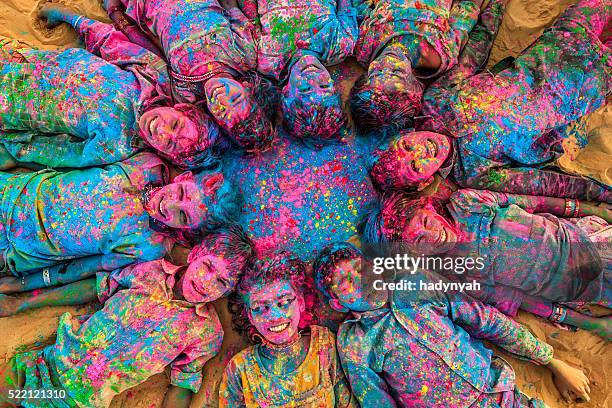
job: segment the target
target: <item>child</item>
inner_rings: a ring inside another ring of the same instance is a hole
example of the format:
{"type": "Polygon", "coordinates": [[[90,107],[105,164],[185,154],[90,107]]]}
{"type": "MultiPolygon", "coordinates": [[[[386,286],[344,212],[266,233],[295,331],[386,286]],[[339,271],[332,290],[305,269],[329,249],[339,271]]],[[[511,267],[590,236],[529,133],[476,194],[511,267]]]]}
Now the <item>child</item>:
{"type": "MultiPolygon", "coordinates": [[[[355,57],[368,70],[356,82],[351,94],[351,107],[356,123],[366,130],[380,132],[382,128],[403,128],[411,124],[413,117],[420,113],[424,85],[421,81],[441,74],[456,64],[459,53],[476,21],[480,12],[481,0],[440,1],[428,0],[423,1],[377,0],[372,1],[360,0],[361,16],[359,39],[355,48],[355,57]]],[[[496,20],[501,21],[506,1],[492,1],[486,10],[494,15],[496,20]]]]}
{"type": "MultiPolygon", "coordinates": [[[[251,151],[260,151],[269,148],[272,142],[274,131],[271,120],[274,110],[274,90],[268,82],[254,75],[257,65],[257,47],[253,32],[254,27],[234,4],[227,11],[215,0],[176,1],[172,0],[121,0],[127,15],[159,39],[170,67],[176,93],[181,101],[194,102],[205,98],[209,111],[218,123],[239,146],[251,151]]],[[[105,6],[110,15],[117,10],[108,8],[110,1],[104,0],[105,6]]]]}
{"type": "MultiPolygon", "coordinates": [[[[341,360],[356,398],[363,407],[436,407],[440,406],[455,407],[479,406],[502,407],[545,407],[541,401],[527,399],[517,389],[512,368],[502,358],[494,357],[479,339],[486,339],[517,356],[548,367],[553,372],[556,386],[565,398],[571,394],[588,400],[589,382],[584,373],[553,357],[552,347],[534,337],[527,329],[506,317],[495,309],[477,301],[464,294],[416,291],[377,291],[365,285],[363,271],[360,265],[360,251],[348,244],[337,244],[324,249],[315,268],[317,286],[324,294],[332,308],[353,314],[340,326],[337,342],[341,360]]],[[[414,281],[427,281],[426,276],[417,274],[414,281]]]]}
{"type": "MultiPolygon", "coordinates": [[[[67,394],[62,406],[108,407],[114,396],[145,381],[170,366],[171,388],[164,401],[164,408],[188,407],[193,392],[197,392],[202,382],[202,365],[219,351],[223,336],[223,331],[216,312],[210,302],[227,295],[235,286],[241,271],[252,255],[251,243],[239,229],[223,229],[206,236],[201,244],[193,248],[189,255],[188,266],[176,266],[162,259],[131,266],[108,273],[99,273],[95,279],[87,279],[62,288],[45,290],[29,298],[19,298],[20,310],[53,305],[70,305],[90,302],[98,298],[104,307],[89,317],[79,318],[66,313],[61,317],[56,343],[41,350],[17,354],[0,372],[1,396],[6,397],[8,389],[60,387],[67,394]]],[[[29,400],[22,400],[25,407],[38,406],[29,400]]]]}
{"type": "Polygon", "coordinates": [[[0,40],[0,143],[1,169],[36,163],[43,166],[75,168],[114,163],[128,158],[148,145],[181,168],[195,168],[209,166],[214,163],[214,154],[221,143],[217,126],[204,114],[193,106],[186,104],[170,105],[168,81],[165,62],[154,54],[129,42],[127,38],[109,25],[82,17],[47,4],[42,11],[52,25],[64,21],[74,26],[85,43],[86,49],[73,48],[62,51],[45,51],[33,49],[16,41],[0,40]]]}
{"type": "Polygon", "coordinates": [[[612,308],[611,286],[612,256],[609,250],[612,235],[612,211],[584,202],[557,198],[517,195],[465,189],[453,193],[446,207],[430,198],[410,199],[400,193],[390,194],[383,199],[379,210],[370,213],[366,226],[365,239],[370,242],[402,242],[420,254],[459,257],[483,258],[484,267],[467,274],[468,279],[473,277],[488,285],[494,293],[483,293],[483,299],[494,304],[507,314],[514,316],[520,307],[558,323],[565,323],[591,330],[608,339],[612,338],[611,319],[594,319],[551,302],[561,302],[574,308],[583,303],[597,303],[612,308]],[[534,304],[542,304],[542,309],[534,309],[534,304]]]}
{"type": "Polygon", "coordinates": [[[536,169],[554,159],[566,134],[564,126],[603,105],[609,90],[610,49],[598,39],[612,14],[610,2],[598,0],[582,0],[562,13],[558,21],[508,67],[495,74],[488,72],[476,73],[485,64],[497,25],[484,14],[481,18],[481,23],[470,37],[458,65],[430,87],[424,98],[424,112],[432,118],[420,130],[434,130],[437,135],[427,134],[428,144],[414,144],[424,136],[405,133],[391,145],[415,146],[404,164],[414,166],[414,175],[399,174],[390,167],[402,165],[393,159],[394,151],[385,155],[389,160],[388,171],[398,176],[383,180],[385,188],[415,188],[429,183],[434,172],[438,171],[444,176],[452,173],[454,180],[461,186],[532,195],[564,196],[612,202],[610,189],[582,182],[578,179],[536,169]],[[513,169],[509,166],[526,168],[513,169]]]}
{"type": "Polygon", "coordinates": [[[277,0],[256,0],[257,16],[248,16],[259,20],[261,27],[261,36],[259,40],[258,69],[262,74],[287,82],[283,89],[282,109],[284,125],[290,134],[300,139],[322,143],[340,139],[340,131],[348,120],[343,110],[340,95],[326,67],[341,63],[344,59],[352,54],[357,35],[356,13],[349,0],[293,0],[287,3],[277,0]]]}
{"type": "Polygon", "coordinates": [[[209,229],[227,222],[237,210],[236,194],[219,172],[183,173],[168,184],[168,171],[164,163],[152,153],[140,153],[128,160],[101,168],[93,168],[63,172],[44,170],[36,173],[14,174],[0,173],[0,190],[2,194],[0,205],[0,275],[11,275],[15,277],[2,279],[2,293],[27,291],[32,289],[75,281],[99,271],[110,271],[138,261],[146,261],[160,258],[170,250],[176,240],[182,241],[187,234],[203,228],[209,229]]]}
{"type": "Polygon", "coordinates": [[[231,301],[234,326],[242,332],[247,334],[254,345],[234,356],[226,368],[221,385],[219,399],[219,407],[258,407],[263,406],[286,407],[305,406],[328,407],[357,407],[346,380],[336,352],[334,335],[327,329],[313,324],[316,296],[312,290],[312,283],[308,280],[305,263],[287,253],[282,251],[271,256],[260,258],[252,269],[247,270],[238,285],[237,292],[231,301]]]}

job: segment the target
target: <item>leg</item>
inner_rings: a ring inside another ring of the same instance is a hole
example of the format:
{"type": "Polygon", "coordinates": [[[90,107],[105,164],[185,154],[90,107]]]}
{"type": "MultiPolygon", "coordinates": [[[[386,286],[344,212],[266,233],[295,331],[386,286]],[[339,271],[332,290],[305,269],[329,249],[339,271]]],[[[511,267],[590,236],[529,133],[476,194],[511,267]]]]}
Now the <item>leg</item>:
{"type": "Polygon", "coordinates": [[[558,19],[552,27],[556,29],[566,31],[575,31],[577,27],[580,27],[588,32],[596,39],[600,37],[610,19],[612,12],[612,3],[608,0],[581,0],[576,4],[568,8],[558,19]]]}
{"type": "Polygon", "coordinates": [[[16,406],[16,400],[9,400],[8,398],[10,390],[22,389],[25,384],[24,372],[17,369],[16,357],[12,357],[7,363],[0,365],[0,403],[4,404],[11,404],[8,406],[16,406]]]}

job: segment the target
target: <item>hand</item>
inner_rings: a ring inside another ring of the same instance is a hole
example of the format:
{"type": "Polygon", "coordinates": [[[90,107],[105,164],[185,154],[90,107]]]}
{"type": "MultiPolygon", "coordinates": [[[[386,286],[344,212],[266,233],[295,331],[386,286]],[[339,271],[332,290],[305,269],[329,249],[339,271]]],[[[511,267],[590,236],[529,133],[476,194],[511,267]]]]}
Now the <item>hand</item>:
{"type": "Polygon", "coordinates": [[[584,216],[593,215],[597,216],[612,224],[612,209],[610,205],[602,204],[604,205],[596,205],[592,203],[588,202],[582,202],[582,200],[579,204],[580,209],[580,213],[584,216]]]}
{"type": "Polygon", "coordinates": [[[18,278],[11,276],[8,276],[0,278],[0,294],[9,294],[19,292],[21,292],[21,283],[18,278]]]}
{"type": "Polygon", "coordinates": [[[590,401],[589,393],[590,394],[589,380],[582,370],[573,367],[562,361],[554,358],[548,365],[549,369],[552,370],[554,382],[561,395],[566,401],[570,402],[573,400],[581,399],[587,402],[590,401]]]}
{"type": "Polygon", "coordinates": [[[0,317],[6,317],[14,315],[20,312],[23,304],[23,301],[17,297],[5,295],[0,294],[0,317]]]}
{"type": "Polygon", "coordinates": [[[40,10],[40,15],[47,19],[47,28],[52,28],[58,25],[63,22],[67,22],[68,18],[75,15],[73,11],[64,5],[63,4],[50,2],[50,3],[44,3],[40,10]]]}

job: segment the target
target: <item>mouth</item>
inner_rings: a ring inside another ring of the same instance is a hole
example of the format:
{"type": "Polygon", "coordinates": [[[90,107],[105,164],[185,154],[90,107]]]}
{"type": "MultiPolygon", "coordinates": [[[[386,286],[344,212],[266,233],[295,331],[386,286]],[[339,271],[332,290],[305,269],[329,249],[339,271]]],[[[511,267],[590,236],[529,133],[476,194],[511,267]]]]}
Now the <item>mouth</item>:
{"type": "Polygon", "coordinates": [[[302,68],[302,73],[316,72],[320,69],[319,68],[317,65],[312,64],[309,64],[302,68]]]}
{"type": "Polygon", "coordinates": [[[447,234],[445,229],[443,228],[441,231],[441,232],[438,239],[439,243],[445,243],[447,238],[447,234]]]}
{"type": "Polygon", "coordinates": [[[427,139],[426,142],[426,147],[428,154],[432,157],[437,157],[438,151],[438,147],[436,143],[430,139],[427,139]]]}
{"type": "Polygon", "coordinates": [[[274,333],[279,333],[285,330],[289,327],[289,322],[278,325],[269,327],[268,330],[274,333]]]}

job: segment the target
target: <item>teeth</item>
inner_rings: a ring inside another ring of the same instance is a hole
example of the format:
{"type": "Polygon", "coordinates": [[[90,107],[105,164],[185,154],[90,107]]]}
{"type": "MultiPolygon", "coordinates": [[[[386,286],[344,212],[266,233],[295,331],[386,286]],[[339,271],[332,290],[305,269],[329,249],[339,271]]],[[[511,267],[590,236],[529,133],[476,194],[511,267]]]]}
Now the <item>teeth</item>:
{"type": "Polygon", "coordinates": [[[441,242],[445,242],[446,240],[447,235],[444,229],[442,229],[440,237],[441,242]]]}
{"type": "Polygon", "coordinates": [[[427,145],[434,156],[435,156],[437,152],[436,145],[430,140],[428,140],[426,141],[427,145]]]}
{"type": "Polygon", "coordinates": [[[269,330],[276,333],[282,332],[284,330],[289,327],[289,323],[285,323],[280,325],[270,327],[269,330]]]}

